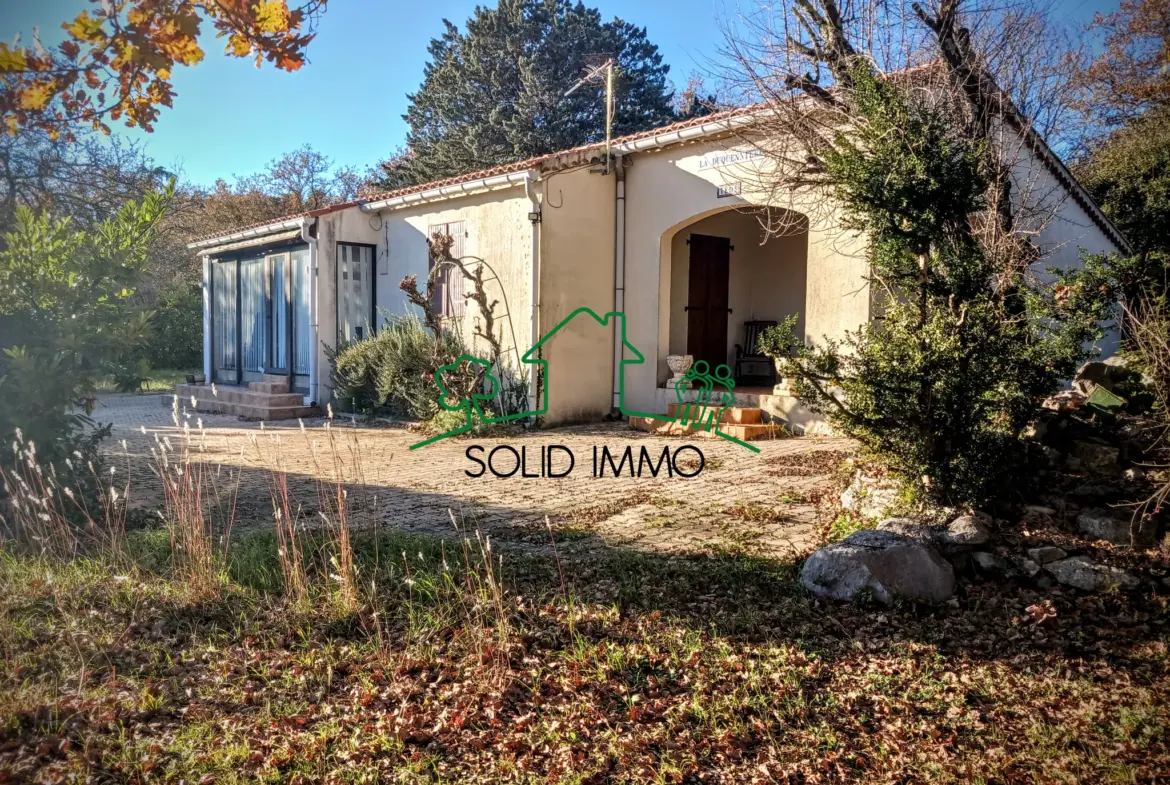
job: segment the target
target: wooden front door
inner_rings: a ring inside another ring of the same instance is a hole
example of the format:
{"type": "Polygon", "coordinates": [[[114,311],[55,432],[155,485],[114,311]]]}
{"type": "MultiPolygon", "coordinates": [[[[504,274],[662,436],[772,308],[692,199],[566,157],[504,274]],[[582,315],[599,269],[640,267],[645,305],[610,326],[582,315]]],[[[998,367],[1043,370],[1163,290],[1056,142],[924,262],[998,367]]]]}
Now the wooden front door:
{"type": "Polygon", "coordinates": [[[706,360],[712,373],[718,365],[727,363],[729,276],[729,264],[730,242],[728,238],[691,234],[690,239],[690,258],[687,315],[688,328],[687,353],[693,355],[695,361],[706,360]]]}

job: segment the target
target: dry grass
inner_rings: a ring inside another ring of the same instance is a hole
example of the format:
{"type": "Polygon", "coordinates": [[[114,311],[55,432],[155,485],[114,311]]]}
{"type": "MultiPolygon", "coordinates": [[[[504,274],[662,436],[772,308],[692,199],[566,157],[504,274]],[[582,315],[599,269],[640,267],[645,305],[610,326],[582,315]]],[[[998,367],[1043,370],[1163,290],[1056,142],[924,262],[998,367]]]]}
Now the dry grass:
{"type": "MultiPolygon", "coordinates": [[[[959,608],[874,610],[817,606],[795,590],[790,568],[742,559],[682,560],[614,553],[596,562],[568,564],[566,597],[551,561],[499,554],[471,535],[453,548],[445,540],[387,535],[377,553],[368,537],[354,538],[356,567],[370,579],[353,614],[340,610],[321,558],[309,558],[311,604],[297,606],[281,596],[274,535],[250,535],[229,568],[233,578],[212,595],[197,594],[170,576],[140,569],[120,573],[93,559],[0,558],[0,773],[11,781],[92,778],[100,781],[431,782],[1151,782],[1170,764],[1170,663],[1164,624],[1166,599],[1118,596],[1093,598],[976,586],[963,597],[959,608]],[[248,588],[247,583],[266,573],[277,577],[270,589],[248,588]],[[1052,609],[1038,622],[1026,609],[1044,600],[1052,609]]],[[[135,553],[169,548],[165,538],[134,542],[135,553]]]]}
{"type": "MultiPolygon", "coordinates": [[[[125,485],[111,506],[110,535],[88,536],[85,517],[59,520],[77,531],[60,550],[40,529],[6,541],[0,555],[0,781],[371,782],[1151,782],[1170,767],[1170,642],[1165,623],[1170,600],[1155,592],[1089,597],[979,582],[963,588],[957,607],[876,609],[823,605],[809,600],[794,583],[795,565],[740,557],[674,558],[609,549],[562,562],[550,524],[551,556],[503,551],[469,519],[452,516],[452,537],[411,536],[362,524],[378,506],[347,428],[326,427],[258,436],[249,447],[266,457],[268,474],[248,473],[243,481],[266,483],[274,525],[270,531],[228,536],[239,477],[203,462],[197,422],[178,445],[159,440],[156,457],[169,488],[157,528],[123,534],[125,485]],[[309,529],[288,494],[282,439],[307,439],[318,459],[319,526],[309,529]]],[[[583,515],[607,517],[652,499],[633,495],[583,515]]]]}

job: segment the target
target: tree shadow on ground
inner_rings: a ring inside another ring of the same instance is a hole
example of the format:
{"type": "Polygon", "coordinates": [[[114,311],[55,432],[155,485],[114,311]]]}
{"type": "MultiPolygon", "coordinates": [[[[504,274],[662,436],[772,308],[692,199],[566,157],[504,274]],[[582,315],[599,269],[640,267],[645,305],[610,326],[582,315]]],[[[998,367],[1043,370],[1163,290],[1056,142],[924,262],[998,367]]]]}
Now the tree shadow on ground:
{"type": "MultiPolygon", "coordinates": [[[[489,538],[503,581],[510,592],[541,601],[567,595],[575,601],[616,607],[621,619],[663,614],[687,628],[753,642],[785,643],[818,650],[824,655],[895,643],[919,643],[935,647],[940,654],[979,660],[1004,660],[1052,655],[1089,661],[1104,657],[1116,665],[1118,651],[1165,639],[1164,602],[1146,583],[1140,591],[1089,595],[1059,588],[1042,589],[1025,584],[989,582],[972,575],[961,575],[956,599],[947,605],[932,606],[900,602],[890,609],[871,603],[848,605],[815,600],[799,587],[797,559],[779,560],[734,553],[662,554],[608,541],[586,528],[550,529],[544,524],[559,514],[555,508],[536,505],[520,508],[469,502],[465,497],[386,485],[346,484],[356,559],[364,581],[402,581],[405,566],[412,570],[436,569],[444,562],[460,570],[465,547],[475,555],[489,538]],[[1050,603],[1039,625],[1033,609],[1050,603]]],[[[277,597],[282,591],[276,541],[267,517],[241,521],[231,549],[231,578],[242,585],[277,597]]],[[[328,581],[330,547],[319,520],[310,512],[305,542],[316,574],[328,581]]],[[[224,466],[240,473],[240,487],[271,488],[271,475],[267,470],[224,466]]],[[[202,610],[171,609],[197,624],[202,610]]],[[[289,477],[290,485],[313,486],[316,477],[289,477]]],[[[156,567],[164,572],[167,566],[155,555],[156,567]]]]}

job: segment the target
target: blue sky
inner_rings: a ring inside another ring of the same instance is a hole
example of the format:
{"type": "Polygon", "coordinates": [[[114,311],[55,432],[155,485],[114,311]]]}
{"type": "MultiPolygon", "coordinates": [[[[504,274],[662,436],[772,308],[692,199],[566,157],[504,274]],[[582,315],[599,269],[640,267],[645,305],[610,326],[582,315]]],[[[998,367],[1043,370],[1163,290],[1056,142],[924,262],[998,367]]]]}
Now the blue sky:
{"type": "MultiPolygon", "coordinates": [[[[203,42],[208,57],[195,67],[178,69],[174,74],[175,107],[163,111],[153,133],[116,130],[146,144],[148,153],[161,165],[180,168],[187,179],[201,184],[252,173],[278,154],[307,142],[342,165],[365,166],[389,155],[404,142],[406,95],[419,87],[429,41],[441,32],[444,16],[462,26],[477,4],[472,0],[332,0],[308,53],[310,63],[294,74],[220,55],[221,43],[208,35],[203,42]]],[[[722,42],[718,19],[736,6],[732,0],[589,0],[607,18],[617,15],[648,29],[649,39],[660,47],[677,88],[685,86],[689,73],[707,71],[722,42]]],[[[28,41],[34,25],[39,25],[46,45],[55,42],[60,23],[89,5],[85,0],[0,0],[0,39],[9,41],[18,30],[28,41]]],[[[1089,20],[1094,10],[1109,10],[1117,4],[1108,0],[1069,0],[1061,9],[1074,24],[1089,20]]]]}

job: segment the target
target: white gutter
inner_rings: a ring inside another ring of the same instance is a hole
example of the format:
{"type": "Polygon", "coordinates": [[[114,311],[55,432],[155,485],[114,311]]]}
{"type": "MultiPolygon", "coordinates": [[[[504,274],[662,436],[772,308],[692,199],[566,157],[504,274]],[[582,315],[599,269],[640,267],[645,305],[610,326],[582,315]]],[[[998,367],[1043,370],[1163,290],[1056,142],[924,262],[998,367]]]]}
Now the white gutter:
{"type": "Polygon", "coordinates": [[[317,358],[319,346],[318,325],[317,288],[318,268],[318,254],[317,237],[312,236],[309,230],[316,224],[318,219],[303,218],[300,225],[301,239],[308,244],[310,251],[310,332],[311,336],[309,360],[309,376],[308,393],[305,397],[305,406],[315,406],[318,399],[318,369],[317,358]]]}
{"type": "Polygon", "coordinates": [[[211,274],[211,259],[209,254],[202,254],[202,304],[203,326],[203,371],[205,383],[209,385],[212,383],[212,335],[211,312],[212,303],[211,274]]]}
{"type": "MultiPolygon", "coordinates": [[[[540,293],[539,285],[540,279],[540,230],[542,215],[540,199],[535,187],[536,177],[531,173],[525,171],[523,180],[526,194],[532,206],[532,210],[529,214],[531,226],[531,281],[530,285],[531,317],[530,345],[535,345],[540,337],[540,322],[539,315],[540,293]]],[[[537,386],[540,380],[537,370],[537,363],[529,364],[529,411],[538,411],[539,401],[537,386]]]]}
{"type": "Polygon", "coordinates": [[[311,219],[303,217],[299,217],[239,231],[231,234],[195,241],[187,244],[187,248],[192,250],[226,244],[232,242],[299,228],[303,226],[304,222],[311,219]]]}
{"type": "MultiPolygon", "coordinates": [[[[626,203],[624,157],[619,153],[615,158],[614,168],[616,197],[615,204],[614,256],[615,262],[614,305],[613,310],[620,314],[624,314],[625,252],[625,207],[626,203]]],[[[620,414],[624,352],[624,346],[621,328],[615,323],[613,366],[613,399],[611,413],[620,414]]]]}
{"type": "Polygon", "coordinates": [[[359,206],[361,211],[368,213],[389,209],[394,209],[411,205],[451,198],[465,194],[503,187],[509,187],[522,184],[526,186],[535,175],[530,169],[433,188],[408,194],[363,203],[359,206]]]}
{"type": "Polygon", "coordinates": [[[735,117],[706,123],[629,142],[614,145],[612,149],[614,153],[620,155],[662,147],[723,132],[727,132],[756,122],[756,118],[751,113],[735,117]]]}

